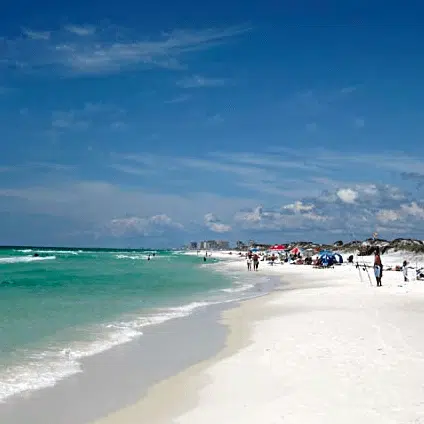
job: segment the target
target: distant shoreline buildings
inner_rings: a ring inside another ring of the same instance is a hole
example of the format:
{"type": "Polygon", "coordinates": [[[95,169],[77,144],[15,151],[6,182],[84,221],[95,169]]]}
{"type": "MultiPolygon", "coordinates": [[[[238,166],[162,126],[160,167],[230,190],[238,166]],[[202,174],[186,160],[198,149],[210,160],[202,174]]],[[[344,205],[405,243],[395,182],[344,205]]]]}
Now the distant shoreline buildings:
{"type": "Polygon", "coordinates": [[[245,251],[253,247],[257,247],[270,246],[268,245],[257,244],[252,239],[247,243],[241,241],[237,241],[234,247],[231,246],[229,241],[223,240],[206,240],[198,242],[193,241],[188,244],[184,249],[191,250],[228,250],[232,248],[236,250],[245,251]]]}
{"type": "Polygon", "coordinates": [[[197,242],[193,241],[189,243],[190,244],[186,247],[190,250],[226,250],[230,249],[230,243],[229,241],[221,240],[206,240],[208,241],[203,241],[197,242]]]}

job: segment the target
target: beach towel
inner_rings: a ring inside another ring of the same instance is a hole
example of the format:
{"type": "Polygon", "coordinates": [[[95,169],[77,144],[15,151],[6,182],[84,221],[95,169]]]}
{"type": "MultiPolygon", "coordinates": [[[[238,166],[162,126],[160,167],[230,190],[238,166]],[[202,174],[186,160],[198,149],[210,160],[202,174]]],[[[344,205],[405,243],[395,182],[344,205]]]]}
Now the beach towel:
{"type": "Polygon", "coordinates": [[[375,277],[378,278],[381,276],[381,267],[377,265],[375,265],[374,269],[375,277]]]}

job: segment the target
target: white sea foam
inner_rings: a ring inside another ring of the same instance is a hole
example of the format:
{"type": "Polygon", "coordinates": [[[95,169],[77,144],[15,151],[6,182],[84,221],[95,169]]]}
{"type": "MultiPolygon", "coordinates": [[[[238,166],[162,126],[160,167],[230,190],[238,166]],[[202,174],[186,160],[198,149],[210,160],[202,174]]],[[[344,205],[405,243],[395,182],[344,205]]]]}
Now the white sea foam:
{"type": "Polygon", "coordinates": [[[13,257],[0,257],[0,264],[8,264],[21,263],[25,263],[41,261],[52,260],[56,259],[56,256],[40,256],[36,257],[32,256],[15,256],[13,257]]]}
{"type": "MultiPolygon", "coordinates": [[[[173,319],[186,317],[203,308],[212,305],[234,302],[256,296],[257,293],[248,296],[248,291],[254,287],[253,283],[245,278],[240,281],[235,269],[221,262],[216,268],[234,280],[232,287],[226,288],[215,292],[217,296],[212,296],[210,301],[195,301],[183,305],[158,309],[154,312],[100,325],[87,329],[95,339],[71,342],[67,345],[58,346],[54,349],[26,355],[26,360],[19,365],[0,370],[0,402],[14,395],[55,385],[60,380],[71,375],[81,372],[81,360],[86,357],[101,353],[115,346],[126,343],[142,335],[143,328],[160,324],[173,319]]],[[[55,259],[54,256],[44,257],[22,256],[24,257],[0,258],[0,263],[10,263],[21,261],[27,262],[50,259],[55,259]],[[7,262],[3,260],[12,260],[7,262]]],[[[116,255],[117,259],[147,259],[147,255],[127,254],[116,255]]],[[[254,280],[258,281],[258,275],[254,280]]]]}
{"type": "Polygon", "coordinates": [[[60,254],[77,255],[82,251],[79,251],[79,252],[71,250],[35,250],[35,252],[40,253],[60,254]]]}
{"type": "Polygon", "coordinates": [[[247,291],[255,287],[255,285],[250,283],[245,283],[247,284],[243,284],[233,287],[229,288],[221,289],[222,292],[229,293],[239,293],[247,291]]]}
{"type": "Polygon", "coordinates": [[[53,350],[48,350],[27,355],[27,360],[23,364],[12,366],[0,371],[0,402],[14,395],[25,392],[53,386],[60,380],[71,375],[81,372],[81,359],[90,356],[103,352],[115,346],[126,343],[142,335],[142,327],[161,324],[172,319],[188,316],[194,311],[211,303],[207,302],[193,302],[186,305],[164,309],[159,309],[156,313],[133,318],[126,321],[120,321],[99,326],[92,329],[93,333],[100,336],[97,340],[72,342],[66,347],[59,347],[53,350]]]}

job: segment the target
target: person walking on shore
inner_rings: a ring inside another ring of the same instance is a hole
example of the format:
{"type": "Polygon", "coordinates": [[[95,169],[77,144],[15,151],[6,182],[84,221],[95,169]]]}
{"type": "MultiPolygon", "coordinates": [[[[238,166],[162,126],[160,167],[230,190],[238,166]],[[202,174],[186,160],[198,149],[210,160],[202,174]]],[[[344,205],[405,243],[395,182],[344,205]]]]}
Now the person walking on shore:
{"type": "Polygon", "coordinates": [[[377,287],[381,287],[382,285],[381,279],[382,280],[383,267],[380,255],[380,251],[378,247],[375,250],[374,266],[375,278],[376,276],[377,287]]]}
{"type": "Polygon", "coordinates": [[[255,271],[258,271],[259,262],[259,258],[257,254],[256,253],[253,257],[253,267],[255,271]]]}
{"type": "Polygon", "coordinates": [[[251,257],[248,256],[247,259],[247,267],[248,271],[251,271],[252,265],[252,261],[251,257]]]}

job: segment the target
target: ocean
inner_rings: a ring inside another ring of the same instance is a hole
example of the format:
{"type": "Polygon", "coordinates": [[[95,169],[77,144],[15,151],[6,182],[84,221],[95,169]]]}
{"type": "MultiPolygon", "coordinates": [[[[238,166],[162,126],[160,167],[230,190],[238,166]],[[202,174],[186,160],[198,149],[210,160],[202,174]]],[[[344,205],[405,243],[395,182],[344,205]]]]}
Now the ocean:
{"type": "Polygon", "coordinates": [[[168,320],[189,315],[209,305],[252,297],[255,286],[260,283],[260,279],[232,271],[212,257],[204,264],[203,257],[172,251],[144,251],[16,248],[0,250],[0,402],[16,394],[51,386],[66,376],[81,372],[81,359],[142,336],[143,327],[157,325],[168,320]]]}

